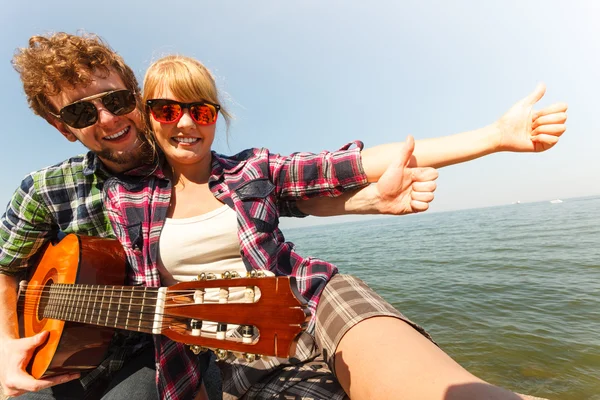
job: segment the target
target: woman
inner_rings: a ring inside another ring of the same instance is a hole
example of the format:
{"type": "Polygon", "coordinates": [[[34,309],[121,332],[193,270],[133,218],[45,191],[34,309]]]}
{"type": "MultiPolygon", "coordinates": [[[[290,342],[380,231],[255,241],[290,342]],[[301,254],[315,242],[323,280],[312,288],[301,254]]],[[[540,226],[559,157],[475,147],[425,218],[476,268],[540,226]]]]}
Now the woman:
{"type": "MultiPolygon", "coordinates": [[[[149,69],[144,80],[144,96],[154,137],[164,156],[164,161],[152,171],[133,171],[145,178],[138,183],[129,178],[107,182],[107,208],[117,235],[124,245],[134,272],[131,281],[152,286],[193,279],[202,272],[217,274],[226,271],[262,270],[272,274],[296,276],[301,294],[308,300],[312,315],[306,334],[302,336],[295,359],[260,360],[249,363],[229,359],[221,363],[225,398],[286,396],[312,398],[401,398],[495,398],[512,399],[525,398],[488,384],[468,373],[433,343],[427,333],[407,319],[357,279],[339,275],[331,263],[299,256],[277,227],[279,215],[297,215],[309,211],[313,214],[328,214],[328,203],[320,196],[341,196],[343,201],[354,191],[380,179],[388,167],[389,175],[407,177],[411,174],[394,174],[392,161],[400,155],[395,168],[415,165],[442,166],[469,160],[496,151],[539,151],[553,146],[564,131],[566,105],[555,105],[533,115],[530,108],[544,93],[543,87],[518,103],[496,123],[484,129],[437,140],[420,142],[413,157],[414,142],[409,138],[407,145],[385,145],[361,152],[362,143],[352,150],[349,144],[337,152],[314,154],[301,153],[286,157],[271,154],[265,149],[250,149],[230,158],[211,151],[219,111],[228,122],[228,114],[220,104],[214,80],[209,71],[198,61],[186,57],[170,56],[157,61],[149,69]],[[300,205],[296,200],[308,200],[300,205]]],[[[414,211],[426,209],[435,189],[435,170],[421,170],[421,182],[403,181],[414,211]]],[[[172,398],[189,398],[198,391],[199,378],[172,398]]],[[[389,178],[373,189],[385,193],[389,178]]],[[[188,351],[182,346],[177,350],[182,354],[188,351]]]]}

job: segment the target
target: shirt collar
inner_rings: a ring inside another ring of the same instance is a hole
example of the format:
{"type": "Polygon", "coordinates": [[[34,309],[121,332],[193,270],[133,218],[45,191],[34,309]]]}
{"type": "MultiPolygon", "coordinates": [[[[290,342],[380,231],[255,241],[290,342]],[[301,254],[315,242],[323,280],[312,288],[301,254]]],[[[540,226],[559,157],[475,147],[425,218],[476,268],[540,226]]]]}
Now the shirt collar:
{"type": "MultiPolygon", "coordinates": [[[[110,177],[116,174],[110,172],[102,162],[100,158],[93,152],[89,151],[84,157],[83,163],[84,167],[83,173],[86,177],[95,174],[106,177],[110,177]]],[[[143,177],[144,176],[154,175],[160,178],[165,178],[162,167],[163,163],[163,157],[160,153],[157,162],[140,166],[124,172],[123,175],[143,177]]]]}
{"type": "Polygon", "coordinates": [[[84,176],[88,176],[96,174],[105,176],[109,176],[114,175],[108,171],[100,159],[96,154],[90,151],[84,155],[83,165],[84,167],[83,172],[84,176]]]}

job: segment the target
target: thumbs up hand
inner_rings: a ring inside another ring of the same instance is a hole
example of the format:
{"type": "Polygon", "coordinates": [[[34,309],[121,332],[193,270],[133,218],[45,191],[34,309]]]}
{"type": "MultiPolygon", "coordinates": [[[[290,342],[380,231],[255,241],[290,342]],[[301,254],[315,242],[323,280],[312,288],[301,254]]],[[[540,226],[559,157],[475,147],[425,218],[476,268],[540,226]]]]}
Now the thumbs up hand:
{"type": "Polygon", "coordinates": [[[388,166],[386,170],[375,185],[371,185],[378,191],[376,197],[378,201],[379,212],[385,214],[402,215],[426,211],[429,207],[429,203],[434,199],[434,192],[437,186],[435,181],[438,177],[438,173],[436,169],[428,167],[410,167],[409,165],[415,146],[415,142],[413,136],[408,136],[405,144],[398,154],[398,158],[388,166]]]}

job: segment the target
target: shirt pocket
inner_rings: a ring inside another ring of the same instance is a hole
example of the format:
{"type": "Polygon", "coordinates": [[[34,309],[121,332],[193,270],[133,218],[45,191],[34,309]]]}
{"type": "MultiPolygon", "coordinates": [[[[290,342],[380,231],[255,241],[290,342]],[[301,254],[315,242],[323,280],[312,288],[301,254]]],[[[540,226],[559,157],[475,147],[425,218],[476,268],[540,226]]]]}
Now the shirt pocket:
{"type": "Polygon", "coordinates": [[[128,246],[129,245],[131,249],[135,250],[140,251],[143,245],[142,223],[135,223],[123,226],[129,240],[128,246]]]}
{"type": "Polygon", "coordinates": [[[241,202],[246,215],[254,225],[258,232],[272,232],[278,225],[278,214],[277,207],[275,203],[275,196],[272,194],[275,189],[275,185],[265,178],[261,178],[247,182],[240,186],[235,191],[241,202]]]}
{"type": "Polygon", "coordinates": [[[139,285],[144,283],[144,268],[145,262],[142,250],[143,246],[143,230],[142,223],[134,223],[132,224],[123,224],[118,226],[119,233],[118,236],[125,251],[127,259],[127,273],[129,285],[139,285]]]}

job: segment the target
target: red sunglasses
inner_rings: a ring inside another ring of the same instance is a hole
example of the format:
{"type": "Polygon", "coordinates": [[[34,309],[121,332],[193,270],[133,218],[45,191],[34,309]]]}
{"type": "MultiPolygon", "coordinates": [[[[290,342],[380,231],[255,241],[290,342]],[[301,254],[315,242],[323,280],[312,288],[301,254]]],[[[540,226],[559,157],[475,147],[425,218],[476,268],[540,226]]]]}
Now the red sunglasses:
{"type": "Polygon", "coordinates": [[[216,123],[220,105],[205,101],[188,103],[184,103],[173,100],[165,99],[153,99],[145,101],[153,117],[157,122],[169,124],[177,123],[183,115],[183,110],[187,108],[192,119],[199,125],[211,125],[216,123]]]}

